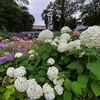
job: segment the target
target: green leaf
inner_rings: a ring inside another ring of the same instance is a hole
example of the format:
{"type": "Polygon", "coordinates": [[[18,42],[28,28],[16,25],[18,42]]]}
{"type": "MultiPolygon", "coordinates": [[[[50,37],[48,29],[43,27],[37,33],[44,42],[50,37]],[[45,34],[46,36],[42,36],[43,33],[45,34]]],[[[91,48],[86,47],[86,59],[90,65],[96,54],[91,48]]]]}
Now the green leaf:
{"type": "Polygon", "coordinates": [[[75,61],[71,63],[65,68],[73,69],[76,69],[80,67],[80,65],[79,61],[75,61]]]}
{"type": "Polygon", "coordinates": [[[29,64],[26,66],[26,70],[31,71],[35,71],[33,70],[37,67],[35,66],[31,66],[33,65],[29,64]]]}
{"type": "Polygon", "coordinates": [[[100,82],[100,78],[95,75],[91,72],[89,72],[89,77],[94,80],[99,80],[100,82]]]}
{"type": "Polygon", "coordinates": [[[78,69],[77,67],[77,70],[78,74],[81,74],[84,70],[85,69],[81,66],[80,65],[78,69]]]}
{"type": "Polygon", "coordinates": [[[39,55],[36,60],[36,64],[38,65],[40,63],[41,59],[41,57],[39,55]]]}
{"type": "Polygon", "coordinates": [[[4,66],[0,66],[0,72],[4,72],[6,69],[5,70],[4,66]]]}
{"type": "Polygon", "coordinates": [[[41,70],[37,73],[41,76],[47,76],[47,72],[43,70],[41,70]]]}
{"type": "Polygon", "coordinates": [[[54,64],[55,67],[60,71],[62,71],[62,69],[58,64],[54,64]]]}
{"type": "Polygon", "coordinates": [[[66,90],[65,89],[63,96],[63,100],[72,100],[72,93],[66,90]]]}
{"type": "Polygon", "coordinates": [[[88,80],[88,76],[86,76],[82,74],[78,76],[77,80],[81,87],[81,88],[85,88],[87,86],[88,80]]]}
{"type": "Polygon", "coordinates": [[[94,82],[94,80],[91,85],[92,90],[97,98],[97,96],[100,96],[100,84],[98,82],[94,82]]]}
{"type": "Polygon", "coordinates": [[[82,95],[82,92],[80,84],[77,82],[75,81],[70,84],[72,91],[76,94],[82,95]]]}
{"type": "Polygon", "coordinates": [[[6,87],[7,89],[5,93],[4,92],[4,96],[5,100],[8,100],[10,98],[11,94],[13,94],[15,92],[15,88],[14,85],[10,85],[6,87]]]}
{"type": "Polygon", "coordinates": [[[78,54],[84,52],[84,50],[82,49],[76,49],[70,52],[69,53],[68,55],[78,54]]]}
{"type": "Polygon", "coordinates": [[[45,82],[45,77],[40,77],[39,80],[41,82],[45,82]]]}
{"type": "Polygon", "coordinates": [[[47,51],[48,50],[50,53],[54,48],[50,43],[46,43],[45,47],[47,51]]]}
{"type": "Polygon", "coordinates": [[[91,99],[93,97],[93,93],[90,89],[88,92],[88,97],[91,99]]]}
{"type": "Polygon", "coordinates": [[[100,60],[96,61],[92,63],[87,63],[87,66],[86,67],[95,75],[100,78],[100,61],[98,61],[100,60]]]}
{"type": "Polygon", "coordinates": [[[49,57],[49,53],[43,53],[42,55],[42,59],[45,60],[49,57]]]}
{"type": "Polygon", "coordinates": [[[64,85],[65,89],[68,89],[66,90],[71,91],[70,85],[72,82],[67,78],[66,80],[65,78],[64,85]]]}
{"type": "Polygon", "coordinates": [[[58,53],[57,52],[53,52],[49,55],[54,57],[58,55],[58,53]]]}
{"type": "Polygon", "coordinates": [[[6,89],[2,86],[0,86],[0,92],[4,92],[6,89]]]}
{"type": "Polygon", "coordinates": [[[66,56],[63,56],[64,63],[66,64],[70,61],[70,57],[66,56]]]}

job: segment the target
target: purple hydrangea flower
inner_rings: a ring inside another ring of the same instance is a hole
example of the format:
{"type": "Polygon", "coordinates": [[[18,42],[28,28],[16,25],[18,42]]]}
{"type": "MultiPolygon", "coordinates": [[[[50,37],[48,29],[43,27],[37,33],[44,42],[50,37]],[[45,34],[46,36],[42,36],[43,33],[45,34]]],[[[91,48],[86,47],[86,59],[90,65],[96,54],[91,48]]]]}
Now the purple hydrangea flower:
{"type": "Polygon", "coordinates": [[[5,47],[2,45],[0,45],[0,49],[3,49],[5,47]]]}
{"type": "Polygon", "coordinates": [[[24,52],[23,53],[27,50],[25,48],[21,48],[20,51],[20,52],[24,52]]]}
{"type": "Polygon", "coordinates": [[[14,55],[13,54],[9,54],[7,55],[6,56],[7,60],[13,60],[14,59],[14,55]]]}
{"type": "Polygon", "coordinates": [[[7,60],[7,58],[5,57],[0,57],[0,64],[2,64],[6,62],[7,60]]]}
{"type": "Polygon", "coordinates": [[[11,49],[14,51],[17,51],[19,49],[15,47],[11,49]]]}

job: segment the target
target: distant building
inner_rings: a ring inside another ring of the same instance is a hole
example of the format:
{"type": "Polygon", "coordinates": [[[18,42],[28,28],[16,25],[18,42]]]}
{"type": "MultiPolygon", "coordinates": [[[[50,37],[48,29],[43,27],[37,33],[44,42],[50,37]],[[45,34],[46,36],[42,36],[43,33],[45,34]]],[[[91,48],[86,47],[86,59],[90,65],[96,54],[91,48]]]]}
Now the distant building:
{"type": "MultiPolygon", "coordinates": [[[[46,29],[46,26],[40,25],[33,25],[33,30],[36,31],[41,31],[46,29]]],[[[48,29],[52,31],[54,29],[52,27],[48,27],[48,29]]]]}
{"type": "Polygon", "coordinates": [[[80,24],[77,24],[76,28],[73,30],[83,31],[87,29],[89,27],[87,26],[83,26],[85,25],[78,23],[80,24]]]}

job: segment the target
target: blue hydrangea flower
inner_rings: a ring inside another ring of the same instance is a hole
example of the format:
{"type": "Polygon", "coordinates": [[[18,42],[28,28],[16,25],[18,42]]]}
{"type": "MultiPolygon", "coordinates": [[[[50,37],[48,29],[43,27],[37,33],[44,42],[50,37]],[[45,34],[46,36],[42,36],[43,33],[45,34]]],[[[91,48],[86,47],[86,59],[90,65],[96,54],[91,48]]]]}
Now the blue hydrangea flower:
{"type": "Polygon", "coordinates": [[[0,64],[2,64],[6,62],[7,60],[7,58],[5,57],[0,57],[0,64]]]}
{"type": "Polygon", "coordinates": [[[2,45],[0,45],[0,49],[3,49],[5,47],[2,45]]]}
{"type": "Polygon", "coordinates": [[[7,55],[6,56],[7,60],[13,60],[14,59],[14,55],[13,54],[9,54],[7,55]]]}
{"type": "Polygon", "coordinates": [[[11,49],[14,51],[17,51],[18,49],[19,48],[15,47],[11,49]]]}

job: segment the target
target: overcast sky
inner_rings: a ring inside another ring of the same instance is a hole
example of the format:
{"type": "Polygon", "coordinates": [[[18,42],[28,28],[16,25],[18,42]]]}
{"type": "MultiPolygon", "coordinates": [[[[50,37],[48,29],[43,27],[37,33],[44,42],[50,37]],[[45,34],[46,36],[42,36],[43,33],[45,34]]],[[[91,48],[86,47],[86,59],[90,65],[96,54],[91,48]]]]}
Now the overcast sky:
{"type": "Polygon", "coordinates": [[[56,0],[28,0],[29,2],[29,7],[28,5],[29,11],[29,13],[33,15],[35,19],[35,21],[34,25],[44,25],[44,23],[42,19],[41,14],[43,11],[43,10],[47,8],[47,6],[50,2],[50,1],[54,2],[56,0]]]}

